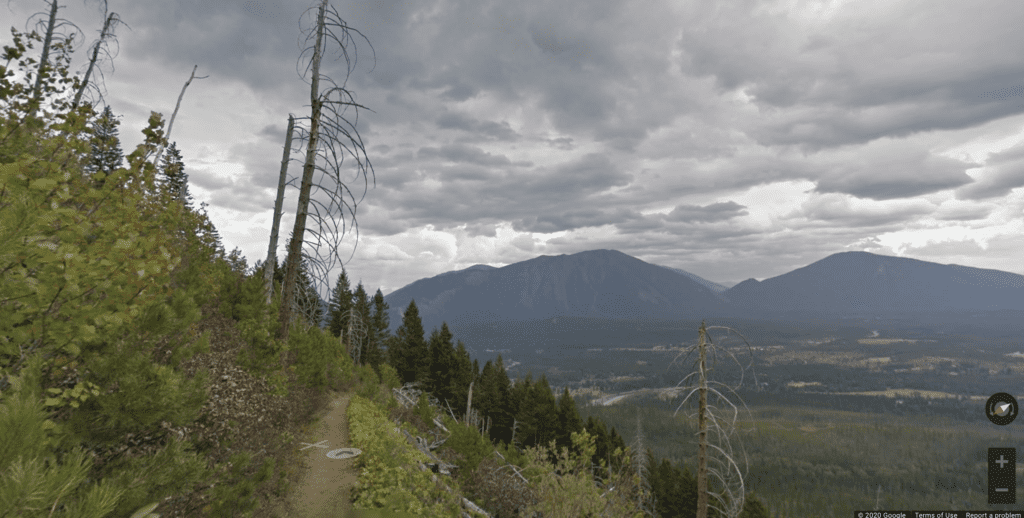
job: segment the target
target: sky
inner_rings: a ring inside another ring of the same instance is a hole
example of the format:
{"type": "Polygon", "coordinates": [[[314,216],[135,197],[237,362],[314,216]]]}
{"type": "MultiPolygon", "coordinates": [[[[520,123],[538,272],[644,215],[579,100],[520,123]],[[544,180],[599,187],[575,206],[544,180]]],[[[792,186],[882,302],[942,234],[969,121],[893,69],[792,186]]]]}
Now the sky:
{"type": "MultiPolygon", "coordinates": [[[[354,199],[358,241],[349,208],[331,218],[344,231],[338,251],[352,284],[387,294],[419,279],[481,263],[499,267],[540,256],[612,248],[654,264],[682,269],[723,285],[777,276],[842,251],[865,252],[1024,273],[1024,32],[1019,30],[1024,4],[1016,0],[748,1],[450,0],[330,2],[350,29],[351,74],[337,42],[329,39],[320,72],[348,90],[363,109],[343,114],[359,134],[373,170],[364,176],[349,154],[337,173],[354,199]]],[[[185,93],[170,137],[181,150],[196,206],[204,202],[228,252],[238,247],[250,264],[266,258],[289,112],[308,128],[312,50],[318,0],[109,0],[107,7],[123,21],[101,54],[99,92],[121,121],[120,136],[125,155],[135,149],[152,110],[169,119],[184,84],[197,64],[196,76],[185,93]]],[[[59,15],[78,42],[70,70],[85,75],[88,48],[98,39],[105,14],[97,0],[64,0],[59,15]]],[[[0,43],[11,44],[9,27],[23,31],[45,21],[45,0],[9,0],[0,9],[5,26],[0,43]]],[[[277,256],[283,260],[298,201],[298,180],[286,191],[277,256]]],[[[288,175],[300,178],[306,146],[296,140],[288,175]]],[[[338,263],[320,293],[326,299],[342,267],[338,263]]],[[[314,191],[313,198],[329,206],[328,193],[314,191]]]]}

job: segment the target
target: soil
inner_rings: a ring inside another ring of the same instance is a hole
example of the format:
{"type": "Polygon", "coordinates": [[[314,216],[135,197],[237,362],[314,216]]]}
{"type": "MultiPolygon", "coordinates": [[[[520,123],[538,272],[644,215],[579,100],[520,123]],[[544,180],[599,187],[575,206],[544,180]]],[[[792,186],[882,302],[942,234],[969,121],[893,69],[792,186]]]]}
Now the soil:
{"type": "Polygon", "coordinates": [[[333,459],[326,455],[330,451],[350,447],[347,413],[350,394],[334,392],[331,396],[331,402],[326,413],[318,417],[306,437],[296,438],[296,449],[305,448],[301,468],[303,472],[298,484],[291,487],[285,499],[274,507],[273,516],[296,518],[348,517],[352,515],[351,491],[357,480],[357,471],[355,467],[355,458],[333,459]]]}

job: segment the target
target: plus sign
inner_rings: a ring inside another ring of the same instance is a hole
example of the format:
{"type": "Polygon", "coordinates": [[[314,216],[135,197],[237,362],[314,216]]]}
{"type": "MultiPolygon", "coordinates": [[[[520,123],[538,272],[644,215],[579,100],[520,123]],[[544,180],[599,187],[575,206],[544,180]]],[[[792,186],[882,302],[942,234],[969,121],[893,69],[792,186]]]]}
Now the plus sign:
{"type": "Polygon", "coordinates": [[[1008,463],[1009,461],[1004,459],[1002,454],[1001,456],[1000,454],[1000,459],[997,461],[995,462],[1000,464],[1000,468],[1003,468],[1005,463],[1008,463]]]}

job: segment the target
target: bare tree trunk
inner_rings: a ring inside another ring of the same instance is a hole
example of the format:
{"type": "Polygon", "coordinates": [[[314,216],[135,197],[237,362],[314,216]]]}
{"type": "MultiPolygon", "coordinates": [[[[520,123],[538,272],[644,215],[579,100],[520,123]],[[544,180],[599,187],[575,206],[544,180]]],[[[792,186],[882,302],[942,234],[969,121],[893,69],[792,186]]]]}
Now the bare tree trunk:
{"type": "Polygon", "coordinates": [[[100,46],[106,38],[108,34],[110,26],[116,15],[116,13],[110,13],[106,19],[104,26],[101,32],[100,40],[96,45],[93,51],[92,56],[81,86],[76,93],[73,103],[73,108],[76,108],[79,104],[83,93],[89,83],[89,79],[98,57],[98,53],[100,46]]]}
{"type": "Polygon", "coordinates": [[[328,0],[322,0],[318,15],[316,42],[312,62],[311,100],[312,110],[309,135],[297,213],[292,238],[289,245],[288,261],[283,290],[283,302],[281,306],[279,337],[282,341],[287,341],[291,314],[291,303],[295,296],[295,287],[306,221],[319,134],[319,128],[322,102],[318,94],[321,56],[321,45],[323,36],[325,11],[328,0]]]}
{"type": "MultiPolygon", "coordinates": [[[[355,316],[353,307],[349,307],[348,336],[348,342],[347,346],[348,354],[351,356],[354,345],[352,334],[353,333],[352,328],[353,320],[355,316]]],[[[356,353],[354,359],[356,364],[358,365],[360,361],[360,351],[358,347],[356,347],[356,353]]]]}
{"type": "Polygon", "coordinates": [[[287,168],[290,160],[291,144],[294,125],[294,116],[290,113],[281,167],[271,233],[264,275],[267,305],[272,304],[273,288],[273,273],[276,267],[278,234],[280,229],[280,223],[286,179],[287,168]]]}
{"type": "MultiPolygon", "coordinates": [[[[42,100],[42,80],[47,67],[49,67],[49,54],[58,7],[57,0],[52,0],[47,30],[43,46],[41,59],[37,71],[37,76],[33,90],[32,99],[41,104],[42,100]]],[[[34,116],[36,110],[38,106],[32,111],[34,116]]]]}
{"type": "Polygon", "coordinates": [[[703,321],[699,330],[699,354],[700,358],[699,391],[699,403],[698,426],[699,434],[698,457],[698,483],[697,518],[707,518],[708,506],[707,461],[707,420],[706,415],[707,399],[706,360],[706,346],[705,341],[706,329],[703,321]]]}
{"type": "Polygon", "coordinates": [[[471,381],[469,388],[467,403],[466,420],[467,424],[469,424],[471,407],[473,392],[473,386],[474,382],[471,381]]]}
{"type": "MultiPolygon", "coordinates": [[[[195,72],[197,69],[198,65],[195,65],[189,80],[185,82],[176,104],[175,109],[169,121],[165,139],[170,143],[171,131],[185,91],[193,79],[202,79],[210,76],[195,77],[195,72]]],[[[155,157],[154,165],[159,168],[159,160],[165,147],[161,146],[158,150],[155,157]]],[[[184,204],[183,190],[179,197],[184,204]]]]}

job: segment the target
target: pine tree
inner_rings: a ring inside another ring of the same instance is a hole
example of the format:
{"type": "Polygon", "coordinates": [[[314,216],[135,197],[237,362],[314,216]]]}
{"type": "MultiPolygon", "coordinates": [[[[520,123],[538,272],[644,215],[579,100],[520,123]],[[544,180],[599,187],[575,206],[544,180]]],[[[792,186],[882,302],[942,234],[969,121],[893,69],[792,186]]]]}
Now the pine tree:
{"type": "Polygon", "coordinates": [[[563,447],[569,448],[571,451],[575,451],[571,439],[571,433],[579,433],[583,428],[583,423],[573,398],[566,387],[563,392],[558,401],[557,408],[557,426],[555,435],[556,445],[559,450],[563,447]]]}
{"type": "Polygon", "coordinates": [[[158,192],[170,199],[178,199],[189,211],[193,210],[193,200],[188,188],[188,175],[185,171],[182,155],[176,146],[176,142],[171,144],[163,158],[158,192]]]}
{"type": "Polygon", "coordinates": [[[94,177],[96,189],[101,189],[107,176],[123,166],[123,156],[118,135],[118,127],[120,122],[114,115],[108,104],[96,121],[91,142],[91,161],[84,166],[84,171],[94,177]]]}
{"type": "Polygon", "coordinates": [[[308,325],[319,327],[324,317],[324,312],[320,298],[310,277],[308,271],[308,264],[305,258],[302,258],[299,264],[299,269],[297,281],[297,289],[295,301],[296,306],[299,312],[305,319],[308,325]]]}
{"type": "Polygon", "coordinates": [[[384,363],[386,345],[390,336],[389,330],[390,324],[388,312],[389,308],[379,287],[373,298],[373,314],[371,318],[370,331],[370,345],[367,352],[367,362],[372,365],[379,375],[379,371],[380,365],[384,363]]]}
{"type": "Polygon", "coordinates": [[[454,354],[455,364],[454,371],[450,378],[448,393],[452,396],[448,403],[453,409],[458,408],[465,408],[468,398],[468,389],[470,384],[474,379],[473,363],[463,341],[459,340],[454,354]]]}
{"type": "Polygon", "coordinates": [[[354,295],[350,289],[347,272],[343,269],[336,282],[329,305],[329,318],[328,329],[331,335],[335,337],[340,337],[343,332],[347,332],[348,327],[349,309],[352,307],[354,295]]]}
{"type": "Polygon", "coordinates": [[[422,380],[426,370],[425,366],[428,352],[421,321],[414,299],[404,312],[402,322],[389,346],[389,362],[396,370],[403,383],[407,383],[422,380]]]}
{"type": "Polygon", "coordinates": [[[533,385],[532,401],[527,405],[536,428],[533,445],[548,446],[549,442],[555,439],[556,425],[558,417],[555,398],[546,378],[546,374],[542,374],[541,379],[533,385]]]}
{"type": "MultiPolygon", "coordinates": [[[[360,363],[365,365],[369,364],[367,354],[371,337],[371,333],[370,300],[360,280],[353,295],[353,312],[356,316],[356,320],[360,325],[358,334],[354,333],[351,339],[356,346],[360,347],[360,363]]],[[[345,342],[348,343],[348,337],[345,342]]]]}
{"type": "Polygon", "coordinates": [[[454,397],[452,384],[453,378],[457,373],[458,362],[453,342],[453,336],[445,322],[443,322],[441,330],[434,329],[429,340],[429,359],[428,390],[440,401],[453,401],[454,397]]]}

